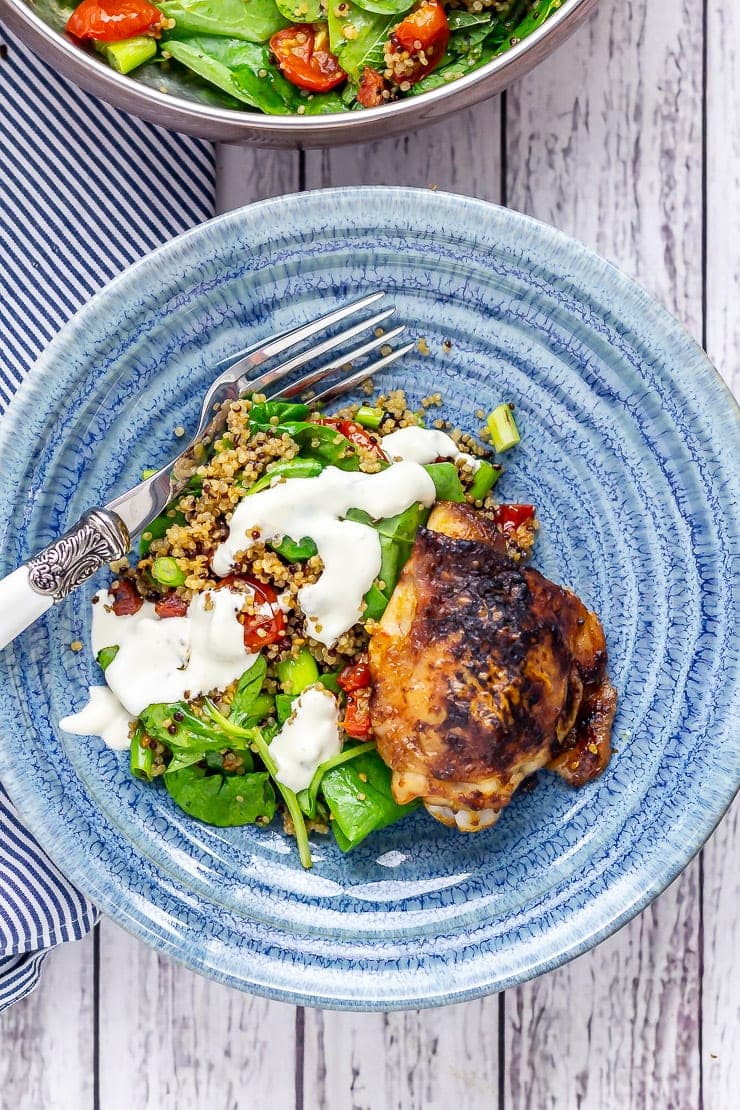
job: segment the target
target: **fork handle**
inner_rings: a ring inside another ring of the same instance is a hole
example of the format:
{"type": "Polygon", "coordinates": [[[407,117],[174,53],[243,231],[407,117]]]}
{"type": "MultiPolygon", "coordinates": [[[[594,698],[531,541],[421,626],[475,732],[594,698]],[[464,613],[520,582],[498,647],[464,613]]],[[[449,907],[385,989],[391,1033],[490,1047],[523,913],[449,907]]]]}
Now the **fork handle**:
{"type": "Polygon", "coordinates": [[[48,610],[55,601],[60,601],[109,562],[122,558],[129,551],[130,539],[126,526],[116,514],[105,509],[96,508],[88,512],[65,534],[0,581],[0,650],[48,610]]]}

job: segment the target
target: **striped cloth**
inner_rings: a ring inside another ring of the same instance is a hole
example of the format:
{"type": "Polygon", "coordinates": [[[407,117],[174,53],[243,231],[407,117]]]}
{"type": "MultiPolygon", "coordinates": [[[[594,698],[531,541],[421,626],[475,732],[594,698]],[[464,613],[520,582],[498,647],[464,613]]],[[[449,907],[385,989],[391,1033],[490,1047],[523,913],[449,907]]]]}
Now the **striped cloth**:
{"type": "MultiPolygon", "coordinates": [[[[34,56],[0,25],[0,418],[29,366],[61,326],[93,293],[142,255],[214,213],[214,160],[211,146],[132,119],[76,89],[34,56]]],[[[66,881],[24,828],[6,794],[0,786],[0,1010],[28,994],[37,983],[45,953],[60,942],[82,938],[97,920],[96,909],[66,881]]]]}

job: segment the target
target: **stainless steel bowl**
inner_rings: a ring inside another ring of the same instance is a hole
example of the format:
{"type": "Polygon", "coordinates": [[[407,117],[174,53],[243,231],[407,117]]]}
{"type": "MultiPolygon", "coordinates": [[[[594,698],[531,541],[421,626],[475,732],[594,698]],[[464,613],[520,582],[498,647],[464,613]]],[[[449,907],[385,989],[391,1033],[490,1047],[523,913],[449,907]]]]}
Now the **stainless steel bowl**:
{"type": "Polygon", "coordinates": [[[23,0],[0,0],[0,19],[47,62],[85,90],[141,118],[162,126],[214,141],[245,142],[268,147],[315,147],[339,145],[375,139],[416,129],[455,111],[497,94],[544,59],[583,21],[598,0],[563,0],[562,7],[532,34],[504,55],[444,87],[376,109],[306,118],[301,116],[280,117],[213,107],[161,92],[136,82],[134,77],[120,75],[95,56],[76,45],[74,41],[49,27],[23,0]]]}

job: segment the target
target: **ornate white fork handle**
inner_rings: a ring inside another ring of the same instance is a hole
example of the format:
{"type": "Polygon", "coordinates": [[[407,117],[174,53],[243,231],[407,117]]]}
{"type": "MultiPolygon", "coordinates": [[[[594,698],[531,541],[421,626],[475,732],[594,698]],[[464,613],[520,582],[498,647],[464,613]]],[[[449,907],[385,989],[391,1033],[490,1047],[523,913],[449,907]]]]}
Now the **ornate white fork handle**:
{"type": "MultiPolygon", "coordinates": [[[[228,404],[244,392],[264,392],[306,364],[336,348],[343,348],[349,339],[362,332],[379,327],[395,310],[391,307],[367,317],[254,377],[249,373],[268,360],[365,309],[385,295],[379,291],[288,332],[281,333],[241,351],[210,387],[203,402],[198,430],[184,451],[153,475],[103,507],[91,508],[64,534],[0,581],[0,649],[104,566],[127,555],[133,537],[145,528],[183,488],[196,466],[197,449],[216,438],[225,425],[228,404]]],[[[395,339],[404,330],[401,325],[339,355],[270,396],[296,396],[319,381],[395,339]]],[[[412,349],[411,342],[345,377],[313,397],[313,401],[333,399],[389,365],[412,349]]]]}

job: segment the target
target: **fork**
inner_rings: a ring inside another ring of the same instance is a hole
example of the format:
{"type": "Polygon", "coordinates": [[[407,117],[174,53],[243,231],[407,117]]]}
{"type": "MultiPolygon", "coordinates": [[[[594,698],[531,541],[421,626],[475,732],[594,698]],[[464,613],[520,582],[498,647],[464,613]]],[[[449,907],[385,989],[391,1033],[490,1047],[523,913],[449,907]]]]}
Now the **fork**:
{"type": "MultiPolygon", "coordinates": [[[[89,510],[63,535],[0,581],[0,650],[47,611],[104,566],[127,555],[133,539],[180,493],[203,457],[203,451],[224,431],[229,404],[246,393],[265,393],[269,398],[302,396],[315,385],[393,341],[404,331],[404,324],[386,332],[380,327],[396,311],[393,306],[353,321],[386,295],[380,290],[334,310],[311,322],[262,340],[232,355],[205,395],[196,434],[176,457],[130,490],[100,507],[89,510]],[[258,368],[314,339],[338,323],[348,324],[342,331],[316,342],[252,376],[258,368]],[[332,352],[338,352],[318,368],[310,371],[279,389],[275,388],[304,366],[332,352]],[[346,344],[372,328],[372,338],[347,351],[346,344]]],[[[330,401],[347,392],[408,353],[415,345],[410,341],[311,395],[311,403],[330,401]]]]}

